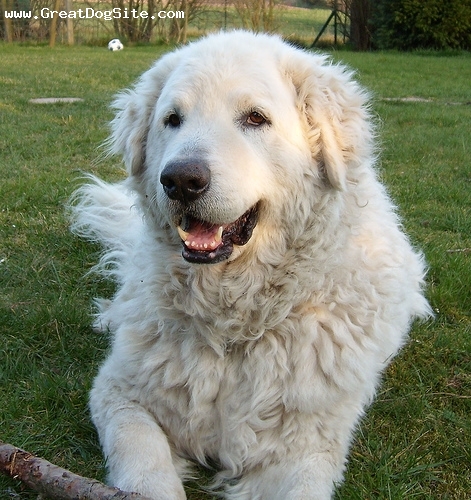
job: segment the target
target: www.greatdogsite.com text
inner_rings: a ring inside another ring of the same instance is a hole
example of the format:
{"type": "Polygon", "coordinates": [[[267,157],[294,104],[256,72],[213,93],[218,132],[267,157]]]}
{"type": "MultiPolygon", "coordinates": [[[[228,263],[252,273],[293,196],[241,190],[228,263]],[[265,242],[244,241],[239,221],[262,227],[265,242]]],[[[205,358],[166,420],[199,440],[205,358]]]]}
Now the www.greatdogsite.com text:
{"type": "Polygon", "coordinates": [[[52,10],[48,8],[41,8],[39,15],[33,15],[31,11],[4,11],[5,18],[16,19],[36,19],[40,18],[45,19],[51,19],[56,15],[62,19],[90,19],[94,18],[109,21],[116,19],[134,19],[138,18],[145,19],[149,18],[152,19],[184,19],[185,15],[185,11],[159,11],[150,15],[148,11],[135,9],[120,8],[116,7],[110,10],[96,10],[88,6],[87,8],[67,11],[65,10],[52,10]]]}

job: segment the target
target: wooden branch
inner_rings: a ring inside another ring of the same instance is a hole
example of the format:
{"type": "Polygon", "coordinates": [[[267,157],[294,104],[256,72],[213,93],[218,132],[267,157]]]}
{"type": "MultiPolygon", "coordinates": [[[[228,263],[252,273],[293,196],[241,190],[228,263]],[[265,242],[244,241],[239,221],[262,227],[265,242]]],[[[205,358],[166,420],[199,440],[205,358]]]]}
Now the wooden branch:
{"type": "Polygon", "coordinates": [[[13,478],[21,481],[34,491],[45,495],[52,500],[151,500],[139,494],[124,492],[116,488],[109,487],[95,480],[79,476],[65,469],[59,467],[45,460],[13,446],[0,441],[0,472],[8,475],[13,478]]]}

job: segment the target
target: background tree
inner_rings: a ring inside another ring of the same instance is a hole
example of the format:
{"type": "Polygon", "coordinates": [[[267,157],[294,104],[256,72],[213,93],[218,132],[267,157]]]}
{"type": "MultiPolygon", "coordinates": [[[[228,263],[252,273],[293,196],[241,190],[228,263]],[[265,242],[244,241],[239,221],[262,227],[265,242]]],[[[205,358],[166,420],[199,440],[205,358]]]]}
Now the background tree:
{"type": "MultiPolygon", "coordinates": [[[[204,8],[204,0],[112,0],[112,8],[118,8],[123,13],[126,9],[129,13],[133,8],[138,12],[147,11],[149,17],[143,18],[139,16],[127,18],[123,16],[113,19],[114,26],[114,30],[117,36],[126,41],[133,42],[149,42],[156,36],[166,42],[185,42],[187,37],[187,31],[188,23],[204,8]],[[171,12],[183,12],[185,16],[181,17],[161,18],[157,16],[160,11],[171,12]]],[[[87,2],[91,7],[95,6],[91,3],[87,2]]]]}
{"type": "Polygon", "coordinates": [[[373,40],[375,48],[386,49],[412,50],[417,48],[438,49],[471,49],[471,0],[375,0],[372,4],[372,14],[371,25],[373,32],[373,40]]]}
{"type": "Polygon", "coordinates": [[[372,4],[371,0],[345,0],[346,9],[350,14],[350,41],[354,48],[358,50],[363,51],[370,49],[372,41],[370,28],[371,8],[372,4]]]}
{"type": "Polygon", "coordinates": [[[1,0],[0,5],[0,37],[4,38],[7,42],[12,42],[15,40],[23,40],[28,37],[30,29],[30,19],[26,18],[17,18],[13,19],[5,17],[5,11],[15,11],[19,12],[24,11],[30,11],[31,7],[30,0],[1,0]]]}
{"type": "Polygon", "coordinates": [[[277,3],[277,0],[234,0],[234,6],[242,22],[244,28],[258,32],[263,31],[269,32],[274,30],[275,15],[275,7],[277,3]]]}

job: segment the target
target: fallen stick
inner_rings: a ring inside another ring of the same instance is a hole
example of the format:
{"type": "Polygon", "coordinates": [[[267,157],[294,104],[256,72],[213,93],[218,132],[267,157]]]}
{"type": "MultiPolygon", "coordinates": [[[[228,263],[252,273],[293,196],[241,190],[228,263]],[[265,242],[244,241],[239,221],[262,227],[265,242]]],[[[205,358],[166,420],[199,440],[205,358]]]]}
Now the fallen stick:
{"type": "Polygon", "coordinates": [[[135,493],[124,492],[116,488],[109,487],[98,481],[80,476],[20,449],[0,441],[0,472],[1,472],[21,481],[34,491],[44,494],[48,499],[55,500],[150,500],[149,498],[135,493]]]}

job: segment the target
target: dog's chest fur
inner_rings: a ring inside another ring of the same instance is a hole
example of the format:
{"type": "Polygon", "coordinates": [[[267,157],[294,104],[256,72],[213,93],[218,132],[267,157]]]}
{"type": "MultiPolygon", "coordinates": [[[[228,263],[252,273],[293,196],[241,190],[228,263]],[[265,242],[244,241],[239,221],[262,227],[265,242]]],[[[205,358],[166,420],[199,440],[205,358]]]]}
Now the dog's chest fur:
{"type": "MultiPolygon", "coordinates": [[[[365,337],[363,328],[348,327],[336,317],[345,313],[337,303],[335,312],[326,307],[308,305],[297,279],[290,282],[289,275],[283,272],[284,282],[275,279],[270,286],[266,283],[250,295],[237,293],[237,286],[243,287],[241,280],[233,279],[225,295],[211,289],[211,283],[204,278],[207,273],[185,278],[174,269],[173,279],[164,284],[136,281],[123,287],[112,306],[116,311],[129,310],[134,312],[124,322],[135,326],[129,328],[123,323],[116,333],[115,345],[121,348],[112,355],[116,373],[120,372],[131,396],[153,414],[166,433],[177,452],[204,463],[207,457],[218,462],[233,475],[239,474],[242,468],[269,460],[279,460],[289,451],[290,443],[325,440],[326,446],[332,437],[323,432],[319,422],[336,418],[329,412],[336,402],[350,398],[370,374],[359,363],[337,370],[346,351],[365,364],[375,350],[365,337]],[[157,310],[159,321],[144,321],[150,310],[157,310]],[[198,302],[198,295],[204,296],[204,306],[198,302]],[[338,322],[335,333],[331,324],[333,320],[338,322]],[[136,298],[146,296],[146,304],[136,298]],[[269,309],[263,304],[269,301],[273,304],[269,309]],[[141,325],[136,328],[137,317],[141,325]]],[[[369,383],[373,392],[376,377],[371,376],[369,383]]]]}
{"type": "Polygon", "coordinates": [[[206,345],[203,339],[184,331],[177,340],[173,332],[163,334],[150,348],[138,355],[127,368],[133,370],[127,381],[136,388],[134,397],[153,414],[168,436],[170,441],[179,453],[204,462],[207,457],[220,463],[224,468],[236,470],[249,465],[247,459],[255,465],[272,454],[283,455],[291,440],[298,441],[303,432],[299,422],[304,409],[319,407],[317,418],[325,418],[325,396],[335,401],[343,391],[336,395],[329,391],[329,382],[325,374],[318,374],[316,364],[306,365],[304,357],[316,356],[314,346],[307,341],[290,346],[291,341],[268,332],[260,339],[228,347],[222,356],[206,345]],[[266,443],[284,442],[268,451],[266,443]],[[311,380],[300,384],[308,376],[311,380]]]}

